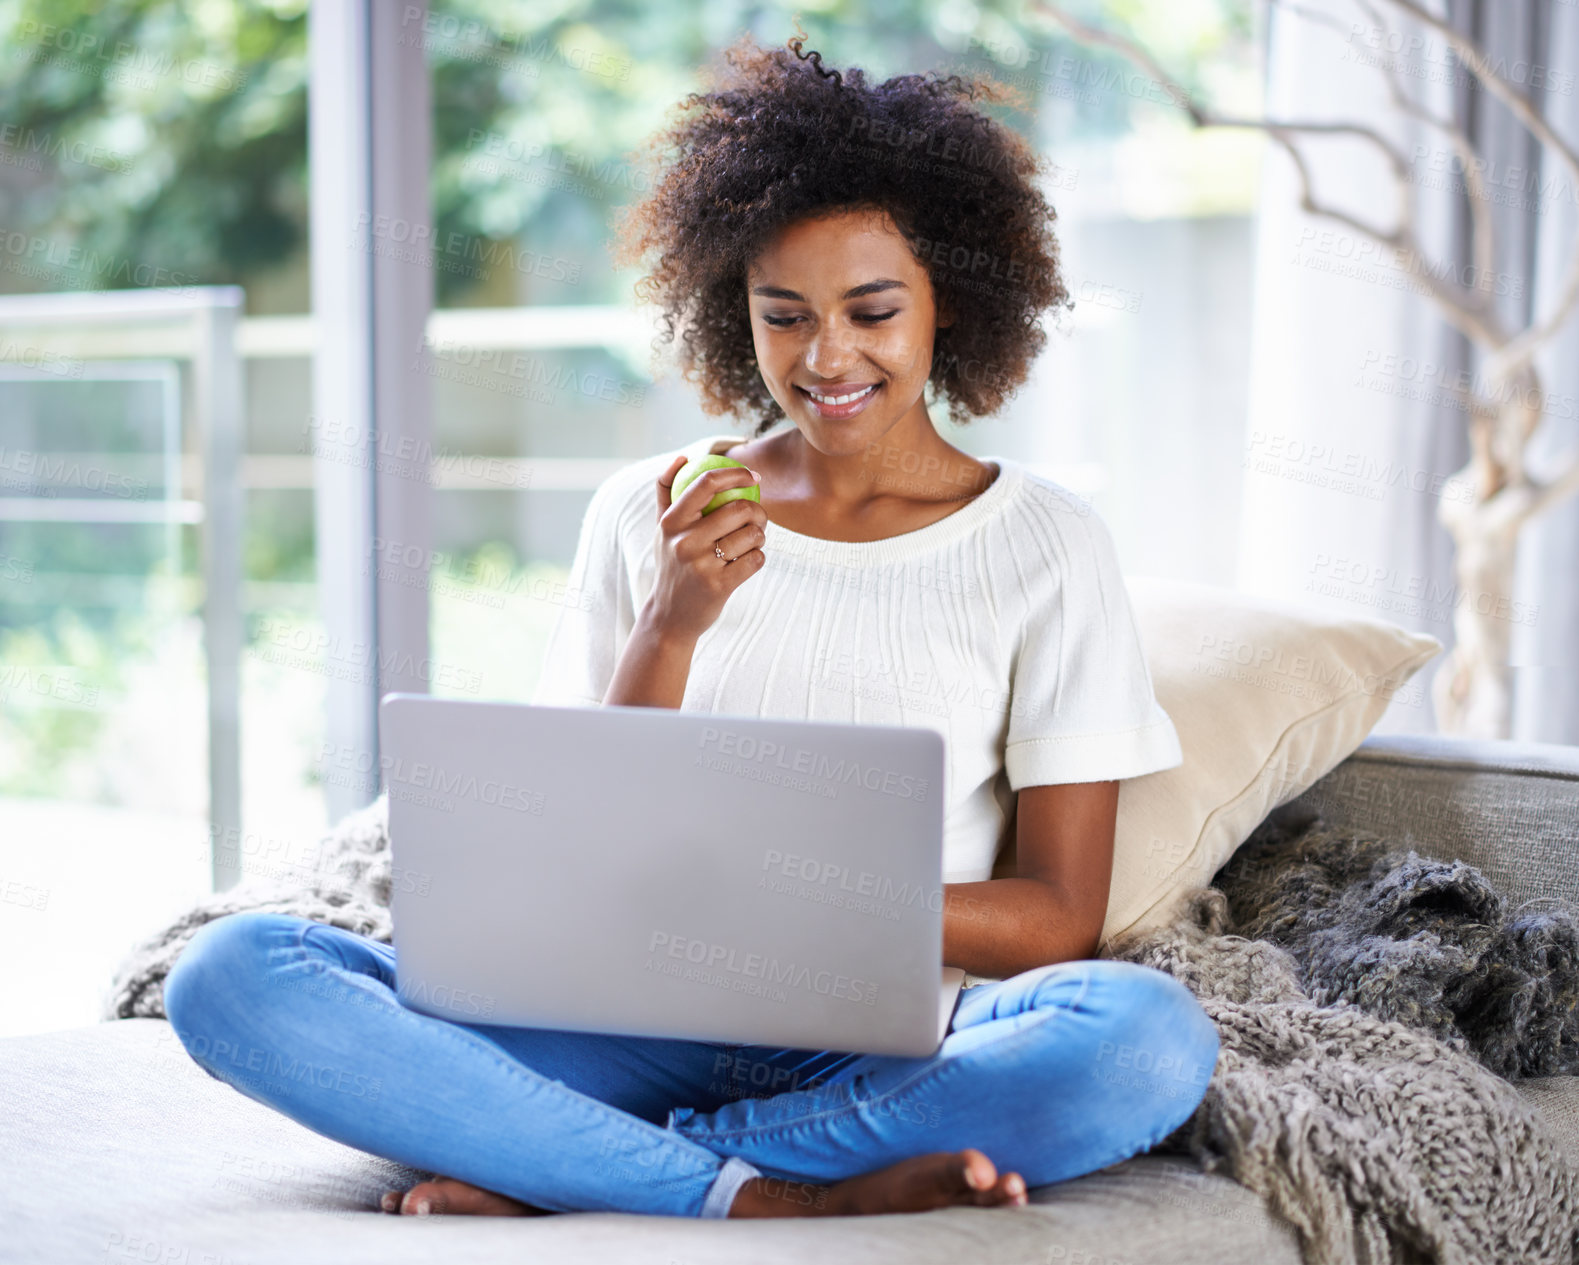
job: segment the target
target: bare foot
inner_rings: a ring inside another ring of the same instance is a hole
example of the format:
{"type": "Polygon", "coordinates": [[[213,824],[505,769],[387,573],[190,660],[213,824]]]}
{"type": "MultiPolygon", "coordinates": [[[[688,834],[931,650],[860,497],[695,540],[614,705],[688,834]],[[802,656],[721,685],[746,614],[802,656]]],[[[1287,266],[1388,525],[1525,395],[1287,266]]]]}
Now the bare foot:
{"type": "Polygon", "coordinates": [[[381,1208],[385,1212],[419,1216],[438,1215],[520,1216],[538,1214],[542,1210],[497,1193],[452,1178],[438,1177],[430,1181],[419,1183],[404,1193],[391,1190],[382,1195],[381,1208]]]}
{"type": "Polygon", "coordinates": [[[730,1210],[730,1217],[762,1217],[864,1215],[925,1211],[948,1206],[1021,1206],[1027,1202],[1026,1184],[1017,1172],[999,1175],[988,1157],[976,1149],[919,1156],[876,1171],[827,1186],[757,1177],[742,1186],[730,1210]]]}

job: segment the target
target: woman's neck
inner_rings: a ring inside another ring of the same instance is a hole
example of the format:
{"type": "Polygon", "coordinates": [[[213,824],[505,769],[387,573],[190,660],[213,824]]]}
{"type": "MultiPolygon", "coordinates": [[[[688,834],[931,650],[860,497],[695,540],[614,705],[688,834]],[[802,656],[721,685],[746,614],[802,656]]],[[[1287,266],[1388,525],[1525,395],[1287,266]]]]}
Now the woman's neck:
{"type": "Polygon", "coordinates": [[[761,473],[761,501],[770,521],[805,536],[852,542],[879,540],[917,530],[948,515],[985,490],[999,474],[998,466],[981,462],[946,443],[927,422],[926,437],[913,443],[896,427],[880,440],[848,454],[829,454],[812,449],[797,429],[784,430],[729,448],[726,453],[761,473]]]}

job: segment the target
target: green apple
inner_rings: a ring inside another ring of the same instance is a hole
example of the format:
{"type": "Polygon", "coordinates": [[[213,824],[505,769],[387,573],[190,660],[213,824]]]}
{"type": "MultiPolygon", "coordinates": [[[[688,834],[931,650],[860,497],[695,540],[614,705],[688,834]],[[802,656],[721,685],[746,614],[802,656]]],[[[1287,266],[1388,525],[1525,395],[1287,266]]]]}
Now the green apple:
{"type": "MultiPolygon", "coordinates": [[[[711,469],[731,467],[745,468],[743,463],[722,454],[709,454],[688,462],[676,475],[671,488],[671,503],[678,501],[683,492],[696,477],[711,469]]],[[[714,496],[702,511],[703,515],[709,514],[728,502],[738,499],[747,499],[760,503],[760,490],[756,482],[742,487],[728,488],[714,496]]]]}

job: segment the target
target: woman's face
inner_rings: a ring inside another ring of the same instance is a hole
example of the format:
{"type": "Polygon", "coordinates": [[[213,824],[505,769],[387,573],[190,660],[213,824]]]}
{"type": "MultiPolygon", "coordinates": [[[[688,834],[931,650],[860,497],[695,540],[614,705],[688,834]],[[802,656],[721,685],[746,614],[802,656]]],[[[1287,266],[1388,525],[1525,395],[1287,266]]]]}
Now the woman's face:
{"type": "Polygon", "coordinates": [[[914,409],[926,420],[922,391],[929,375],[936,328],[949,322],[938,317],[928,275],[886,212],[864,210],[841,212],[789,225],[757,256],[748,272],[747,286],[757,364],[767,388],[810,445],[828,455],[862,453],[914,409]]]}

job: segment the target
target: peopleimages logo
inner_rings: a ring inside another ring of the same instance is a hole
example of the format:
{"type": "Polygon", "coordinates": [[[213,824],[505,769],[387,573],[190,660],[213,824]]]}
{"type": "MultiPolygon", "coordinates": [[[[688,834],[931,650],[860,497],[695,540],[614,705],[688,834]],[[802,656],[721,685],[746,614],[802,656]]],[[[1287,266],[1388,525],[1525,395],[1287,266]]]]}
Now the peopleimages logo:
{"type": "Polygon", "coordinates": [[[486,1019],[493,1017],[496,1000],[490,995],[484,995],[471,991],[464,991],[440,985],[430,986],[426,981],[409,979],[400,983],[397,989],[397,996],[404,1004],[443,1010],[486,1019]]]}
{"type": "Polygon", "coordinates": [[[480,779],[470,772],[449,772],[440,767],[417,761],[407,767],[403,759],[396,757],[386,761],[382,756],[380,762],[390,783],[434,792],[439,795],[475,800],[485,804],[541,816],[544,810],[544,797],[542,792],[487,778],[480,779]]]}
{"type": "Polygon", "coordinates": [[[861,764],[857,761],[831,758],[827,754],[802,747],[786,748],[782,744],[708,726],[703,729],[697,746],[727,756],[761,765],[771,764],[780,769],[841,784],[855,783],[869,790],[924,802],[929,788],[929,780],[861,764]]]}
{"type": "Polygon", "coordinates": [[[807,966],[781,962],[776,958],[753,952],[744,952],[719,944],[655,930],[649,944],[649,968],[667,974],[680,974],[682,962],[696,969],[698,981],[728,987],[733,983],[729,977],[759,982],[765,986],[784,986],[809,990],[814,993],[870,1006],[876,1003],[878,984],[828,970],[814,971],[807,966]],[[677,960],[672,964],[661,961],[665,957],[677,960]]]}
{"type": "Polygon", "coordinates": [[[401,798],[413,798],[412,791],[430,792],[438,798],[438,806],[447,806],[449,797],[469,799],[519,812],[540,815],[545,811],[545,796],[541,791],[464,772],[450,772],[439,766],[417,761],[408,764],[403,758],[380,754],[376,761],[369,751],[350,745],[325,742],[319,749],[319,768],[325,775],[337,770],[365,775],[371,781],[375,762],[390,785],[392,795],[401,798]]]}
{"type": "Polygon", "coordinates": [[[892,878],[867,871],[853,872],[848,866],[769,848],[762,860],[763,879],[759,879],[758,887],[767,887],[773,878],[785,878],[816,887],[826,888],[896,906],[911,906],[920,903],[935,913],[944,909],[944,894],[941,889],[927,890],[918,884],[895,883],[892,878]]]}

